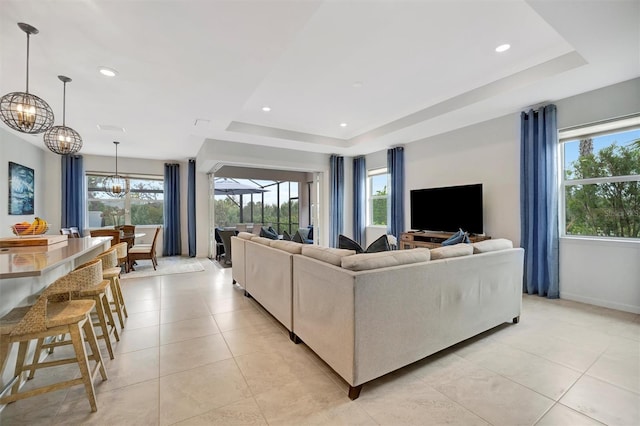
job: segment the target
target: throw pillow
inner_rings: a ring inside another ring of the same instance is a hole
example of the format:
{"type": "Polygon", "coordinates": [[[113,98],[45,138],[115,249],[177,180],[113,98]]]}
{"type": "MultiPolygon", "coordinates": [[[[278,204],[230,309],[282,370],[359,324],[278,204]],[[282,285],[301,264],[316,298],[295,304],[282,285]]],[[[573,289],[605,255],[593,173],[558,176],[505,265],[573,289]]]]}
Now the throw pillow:
{"type": "Polygon", "coordinates": [[[388,241],[387,235],[382,235],[377,239],[369,245],[365,251],[365,253],[374,253],[388,251],[390,250],[390,247],[388,241]]]}
{"type": "Polygon", "coordinates": [[[436,248],[430,250],[431,259],[433,260],[464,256],[471,255],[473,254],[473,248],[471,244],[460,243],[455,245],[436,248]]]}
{"type": "Polygon", "coordinates": [[[340,249],[344,249],[355,250],[357,254],[358,253],[363,253],[364,251],[362,247],[355,241],[341,234],[340,234],[338,238],[338,245],[340,249]]]}
{"type": "Polygon", "coordinates": [[[304,241],[299,231],[296,231],[292,239],[292,241],[299,243],[304,243],[304,241]]]}
{"type": "Polygon", "coordinates": [[[271,231],[270,228],[269,228],[262,226],[260,232],[260,237],[268,238],[273,240],[277,240],[278,239],[278,235],[274,232],[271,231]]]}
{"type": "Polygon", "coordinates": [[[483,253],[494,251],[509,249],[513,248],[513,244],[511,240],[505,239],[489,239],[483,241],[477,242],[472,244],[474,254],[483,253]]]}
{"type": "Polygon", "coordinates": [[[457,232],[452,236],[448,239],[442,242],[441,245],[444,246],[453,245],[461,243],[470,243],[470,241],[468,237],[468,234],[461,229],[457,232]]]}

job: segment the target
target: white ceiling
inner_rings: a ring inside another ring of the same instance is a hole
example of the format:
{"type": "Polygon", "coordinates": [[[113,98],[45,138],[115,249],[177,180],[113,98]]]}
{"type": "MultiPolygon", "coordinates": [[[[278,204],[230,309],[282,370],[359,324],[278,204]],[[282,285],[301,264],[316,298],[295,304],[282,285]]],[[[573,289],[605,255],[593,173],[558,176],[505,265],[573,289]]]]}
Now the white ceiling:
{"type": "MultiPolygon", "coordinates": [[[[31,38],[30,91],[48,101],[56,115],[56,125],[62,122],[62,84],[56,77],[61,74],[74,79],[67,87],[67,124],[82,134],[85,154],[114,155],[113,140],[120,140],[119,157],[183,160],[196,155],[205,138],[346,155],[363,154],[416,140],[514,112],[539,103],[559,99],[640,76],[640,0],[613,0],[553,1],[539,0],[309,1],[196,1],[0,0],[0,94],[25,90],[26,35],[15,24],[25,21],[41,31],[31,38]],[[99,65],[118,69],[119,76],[110,79],[98,74],[99,65]],[[124,127],[127,132],[99,131],[97,125],[124,127]],[[500,55],[493,50],[501,43],[511,43],[512,49],[500,55]],[[273,108],[267,114],[260,109],[266,104],[273,108]]],[[[42,137],[14,133],[31,143],[42,145],[42,137]]]]}

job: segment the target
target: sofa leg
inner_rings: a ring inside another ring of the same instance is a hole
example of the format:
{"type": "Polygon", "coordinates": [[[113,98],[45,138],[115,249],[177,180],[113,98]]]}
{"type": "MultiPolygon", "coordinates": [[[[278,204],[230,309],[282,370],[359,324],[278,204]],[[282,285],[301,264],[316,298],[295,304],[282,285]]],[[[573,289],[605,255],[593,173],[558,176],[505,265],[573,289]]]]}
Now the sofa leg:
{"type": "Polygon", "coordinates": [[[294,332],[290,331],[289,334],[290,340],[296,344],[298,344],[302,343],[302,341],[294,332]]]}
{"type": "Polygon", "coordinates": [[[232,281],[232,284],[236,284],[237,282],[234,278],[232,281]]]}
{"type": "Polygon", "coordinates": [[[252,298],[252,297],[249,292],[248,293],[245,289],[244,294],[244,296],[248,298],[252,298]]]}
{"type": "Polygon", "coordinates": [[[354,400],[358,398],[362,389],[363,385],[353,387],[353,386],[348,387],[350,388],[349,389],[348,395],[351,400],[354,400]]]}
{"type": "Polygon", "coordinates": [[[520,316],[516,316],[518,317],[514,317],[512,321],[514,324],[518,324],[520,319],[520,316]]]}

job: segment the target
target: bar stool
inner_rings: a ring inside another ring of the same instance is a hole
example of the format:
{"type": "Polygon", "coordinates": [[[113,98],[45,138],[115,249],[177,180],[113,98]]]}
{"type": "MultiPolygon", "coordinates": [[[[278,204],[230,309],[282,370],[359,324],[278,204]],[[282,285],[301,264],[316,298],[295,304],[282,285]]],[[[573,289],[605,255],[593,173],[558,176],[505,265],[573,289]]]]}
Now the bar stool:
{"type": "MultiPolygon", "coordinates": [[[[128,252],[128,244],[123,242],[115,245],[117,252],[117,262],[118,262],[116,266],[121,267],[123,261],[124,263],[126,273],[129,269],[128,252]]],[[[120,283],[120,276],[121,272],[120,270],[116,284],[116,288],[119,300],[117,301],[120,303],[122,311],[127,319],[128,315],[126,306],[120,283]]]]}
{"type": "Polygon", "coordinates": [[[118,316],[121,329],[124,328],[124,324],[123,311],[126,316],[126,307],[122,293],[120,283],[120,277],[121,269],[118,265],[118,260],[117,253],[119,245],[124,245],[125,249],[128,243],[119,243],[108,250],[98,255],[96,258],[102,260],[103,278],[110,280],[113,299],[114,300],[110,302],[113,308],[111,312],[115,312],[118,316]]]}
{"type": "Polygon", "coordinates": [[[95,263],[72,272],[56,281],[46,289],[33,306],[16,308],[0,320],[0,339],[7,348],[12,343],[19,343],[18,354],[15,369],[15,381],[9,395],[0,398],[0,404],[6,404],[19,400],[68,387],[83,384],[93,412],[97,411],[97,403],[93,381],[99,371],[103,381],[108,379],[91,320],[90,315],[95,306],[94,300],[72,300],[72,288],[99,284],[102,280],[101,264],[95,263]],[[57,336],[70,334],[76,357],[46,362],[39,362],[39,355],[33,365],[25,364],[26,353],[31,340],[57,336]],[[46,385],[27,391],[19,391],[22,375],[25,371],[62,365],[77,362],[82,377],[46,385]],[[91,350],[91,355],[87,355],[84,342],[86,338],[91,350]],[[95,364],[91,370],[90,360],[94,360],[95,364]],[[21,314],[23,318],[15,322],[21,314]]]}
{"type": "MultiPolygon", "coordinates": [[[[110,306],[111,304],[106,293],[110,288],[110,280],[103,280],[102,269],[102,261],[99,259],[94,259],[76,268],[78,270],[91,266],[99,265],[101,280],[96,283],[82,282],[76,281],[67,283],[68,289],[72,294],[74,299],[89,299],[95,301],[95,310],[94,312],[97,316],[97,322],[92,321],[92,325],[101,328],[102,334],[97,335],[97,339],[101,339],[105,340],[110,359],[114,359],[111,337],[113,335],[118,342],[120,340],[110,306]]],[[[53,342],[45,343],[43,339],[39,339],[36,346],[36,355],[37,357],[42,349],[52,349],[56,347],[70,344],[71,341],[63,339],[59,340],[55,339],[53,342]]],[[[34,369],[28,378],[33,379],[34,369]]],[[[36,362],[34,357],[34,365],[36,362]]]]}

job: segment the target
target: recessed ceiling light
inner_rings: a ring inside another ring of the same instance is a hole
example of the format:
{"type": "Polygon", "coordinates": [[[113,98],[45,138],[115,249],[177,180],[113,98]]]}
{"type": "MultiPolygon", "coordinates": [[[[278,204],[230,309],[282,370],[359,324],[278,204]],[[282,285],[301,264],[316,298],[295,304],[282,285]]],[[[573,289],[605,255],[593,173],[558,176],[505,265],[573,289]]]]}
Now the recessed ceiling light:
{"type": "Polygon", "coordinates": [[[495,48],[495,51],[499,53],[505,52],[506,51],[510,49],[510,44],[502,44],[495,48]]]}
{"type": "Polygon", "coordinates": [[[267,112],[271,111],[271,107],[267,106],[263,106],[262,109],[262,111],[267,112]]]}
{"type": "Polygon", "coordinates": [[[98,69],[101,74],[108,77],[114,77],[119,74],[118,73],[117,71],[111,68],[105,67],[99,67],[98,69]]]}
{"type": "Polygon", "coordinates": [[[341,125],[339,126],[343,127],[347,127],[347,123],[343,123],[345,122],[339,124],[341,125]]]}

